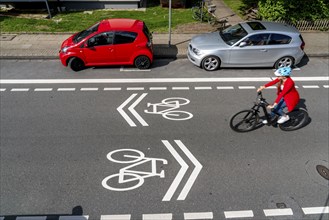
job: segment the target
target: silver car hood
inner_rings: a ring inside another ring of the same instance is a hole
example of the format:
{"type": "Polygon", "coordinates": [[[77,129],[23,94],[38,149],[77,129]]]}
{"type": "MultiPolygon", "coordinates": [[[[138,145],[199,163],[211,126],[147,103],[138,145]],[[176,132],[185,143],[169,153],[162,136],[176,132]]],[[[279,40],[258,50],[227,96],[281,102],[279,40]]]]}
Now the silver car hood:
{"type": "Polygon", "coordinates": [[[220,35],[218,31],[216,32],[208,33],[200,35],[194,36],[191,40],[191,45],[199,49],[206,49],[225,48],[229,48],[230,46],[224,42],[220,35]]]}

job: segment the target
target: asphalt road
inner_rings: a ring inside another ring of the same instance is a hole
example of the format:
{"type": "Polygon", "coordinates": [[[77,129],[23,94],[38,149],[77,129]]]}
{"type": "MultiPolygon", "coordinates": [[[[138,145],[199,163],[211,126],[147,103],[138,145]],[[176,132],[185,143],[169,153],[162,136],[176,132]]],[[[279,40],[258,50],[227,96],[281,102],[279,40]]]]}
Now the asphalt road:
{"type": "MultiPolygon", "coordinates": [[[[1,86],[0,90],[1,118],[0,127],[1,131],[0,216],[34,216],[63,219],[75,215],[87,215],[79,219],[158,219],[328,219],[328,181],[319,175],[314,167],[321,165],[328,168],[328,78],[328,59],[313,59],[293,71],[302,100],[301,104],[307,107],[311,120],[304,128],[291,132],[284,132],[277,128],[265,126],[248,133],[236,133],[229,129],[228,120],[232,114],[251,106],[256,97],[255,90],[272,76],[272,69],[225,69],[213,72],[205,72],[192,65],[185,59],[175,60],[158,60],[150,71],[137,71],[130,67],[91,68],[76,74],[60,65],[59,61],[46,60],[32,61],[1,60],[1,86]],[[120,171],[122,176],[126,183],[117,183],[120,171]]],[[[269,89],[263,93],[270,102],[275,99],[275,90],[269,89]]]]}

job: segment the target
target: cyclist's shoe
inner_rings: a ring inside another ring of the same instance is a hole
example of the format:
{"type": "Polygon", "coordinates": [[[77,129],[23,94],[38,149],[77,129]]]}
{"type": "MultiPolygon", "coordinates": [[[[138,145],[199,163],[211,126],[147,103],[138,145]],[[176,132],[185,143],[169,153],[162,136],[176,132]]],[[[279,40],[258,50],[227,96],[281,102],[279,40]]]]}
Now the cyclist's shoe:
{"type": "Polygon", "coordinates": [[[268,125],[268,120],[264,119],[266,120],[262,120],[262,123],[266,125],[267,123],[268,125]]]}
{"type": "Polygon", "coordinates": [[[277,122],[278,124],[282,124],[290,119],[291,118],[287,115],[283,115],[285,116],[281,116],[277,122]]]}

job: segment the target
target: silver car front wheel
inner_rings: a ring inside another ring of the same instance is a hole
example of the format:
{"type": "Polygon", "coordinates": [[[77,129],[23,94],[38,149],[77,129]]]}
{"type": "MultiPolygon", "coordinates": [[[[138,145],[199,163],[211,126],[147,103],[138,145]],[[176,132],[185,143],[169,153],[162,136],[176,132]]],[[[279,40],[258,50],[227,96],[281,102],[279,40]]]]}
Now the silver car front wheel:
{"type": "Polygon", "coordinates": [[[220,65],[220,59],[218,57],[214,56],[209,56],[205,58],[204,59],[202,62],[202,68],[208,71],[213,71],[218,69],[220,65]]]}
{"type": "Polygon", "coordinates": [[[284,67],[290,67],[292,68],[294,64],[294,60],[293,57],[287,56],[285,57],[283,57],[276,61],[275,66],[274,65],[275,69],[276,69],[284,67]]]}

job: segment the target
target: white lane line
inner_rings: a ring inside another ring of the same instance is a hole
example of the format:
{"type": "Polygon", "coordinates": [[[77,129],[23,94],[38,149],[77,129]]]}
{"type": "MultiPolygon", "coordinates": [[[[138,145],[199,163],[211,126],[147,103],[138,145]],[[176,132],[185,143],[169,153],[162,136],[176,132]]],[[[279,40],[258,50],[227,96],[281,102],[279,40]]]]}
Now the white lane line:
{"type": "Polygon", "coordinates": [[[122,89],[119,87],[108,87],[104,88],[104,91],[119,91],[122,89]]]}
{"type": "Polygon", "coordinates": [[[24,92],[29,91],[29,88],[12,88],[11,91],[14,92],[24,92]]]}
{"type": "Polygon", "coordinates": [[[117,110],[127,122],[131,127],[136,127],[136,125],[131,119],[123,110],[123,109],[137,94],[135,93],[133,94],[125,101],[117,108],[117,110]]]}
{"type": "Polygon", "coordinates": [[[217,86],[217,89],[220,90],[233,89],[235,88],[232,86],[217,86]]]}
{"type": "Polygon", "coordinates": [[[241,211],[224,211],[225,218],[243,218],[254,217],[253,211],[251,210],[243,210],[241,211]]]}
{"type": "Polygon", "coordinates": [[[131,219],[131,215],[129,214],[125,215],[101,215],[101,219],[99,220],[129,220],[131,219]]]}
{"type": "Polygon", "coordinates": [[[34,91],[39,92],[47,91],[51,91],[54,89],[52,88],[35,88],[34,91]]]}
{"type": "Polygon", "coordinates": [[[265,89],[277,89],[277,87],[275,86],[270,86],[265,89]]]}
{"type": "Polygon", "coordinates": [[[280,216],[293,215],[292,209],[290,208],[284,208],[282,209],[265,209],[263,210],[266,217],[267,216],[280,216]]]}
{"type": "Polygon", "coordinates": [[[128,86],[127,91],[139,91],[144,90],[144,87],[129,87],[128,86]]]}
{"type": "Polygon", "coordinates": [[[303,211],[305,215],[316,214],[324,214],[329,213],[329,206],[324,206],[326,207],[310,207],[302,208],[303,211]]]}
{"type": "Polygon", "coordinates": [[[172,220],[172,214],[170,213],[166,213],[162,214],[143,214],[143,220],[172,220]]]}
{"type": "Polygon", "coordinates": [[[189,166],[187,164],[167,140],[162,140],[163,143],[169,151],[177,161],[180,165],[181,167],[175,178],[172,183],[162,200],[163,201],[170,201],[177,188],[179,184],[182,180],[189,166]]]}
{"type": "MultiPolygon", "coordinates": [[[[47,83],[56,84],[63,84],[70,83],[68,84],[77,83],[102,83],[100,84],[108,83],[106,84],[113,83],[166,83],[170,82],[174,83],[189,82],[267,82],[273,80],[269,77],[246,77],[242,78],[148,78],[126,79],[0,79],[0,84],[49,84],[47,83]]],[[[291,77],[295,81],[329,81],[329,76],[320,76],[318,77],[291,77]]]]}
{"type": "Polygon", "coordinates": [[[61,216],[60,215],[59,220],[87,220],[89,219],[89,215],[83,215],[81,216],[61,216]]]}
{"type": "Polygon", "coordinates": [[[213,219],[213,213],[211,212],[200,212],[198,213],[184,213],[184,219],[187,220],[193,220],[208,219],[213,219]]]}
{"type": "Polygon", "coordinates": [[[0,88],[0,92],[6,91],[6,88],[0,88]]]}
{"type": "Polygon", "coordinates": [[[46,220],[47,218],[47,216],[20,216],[16,217],[16,220],[46,220]]]}
{"type": "Polygon", "coordinates": [[[329,88],[329,85],[323,85],[324,88],[329,88]]]}
{"type": "Polygon", "coordinates": [[[210,90],[213,88],[209,86],[201,86],[199,87],[195,87],[195,90],[210,90]]]}
{"type": "Polygon", "coordinates": [[[57,91],[74,91],[77,89],[75,88],[58,88],[57,91]]]}
{"type": "Polygon", "coordinates": [[[134,108],[135,108],[140,101],[147,95],[147,93],[143,93],[128,109],[135,117],[143,126],[148,126],[148,125],[142,117],[136,112],[134,108]]]}
{"type": "Polygon", "coordinates": [[[150,87],[149,90],[167,90],[167,87],[150,87]]]}
{"type": "Polygon", "coordinates": [[[300,88],[297,86],[295,86],[295,88],[300,88]]]}
{"type": "Polygon", "coordinates": [[[172,87],[172,90],[188,90],[191,88],[187,87],[172,87]]]}
{"type": "Polygon", "coordinates": [[[99,88],[81,88],[80,91],[98,91],[99,88]]]}
{"type": "Polygon", "coordinates": [[[186,197],[193,185],[203,166],[201,164],[193,155],[187,148],[180,140],[175,140],[176,143],[186,155],[192,162],[195,166],[195,167],[189,178],[186,183],[180,194],[178,198],[178,200],[185,200],[186,197]]]}
{"type": "Polygon", "coordinates": [[[319,86],[317,85],[304,85],[301,87],[306,88],[319,88],[319,86]]]}
{"type": "Polygon", "coordinates": [[[242,89],[256,89],[256,87],[254,86],[240,86],[237,88],[242,89]]]}

